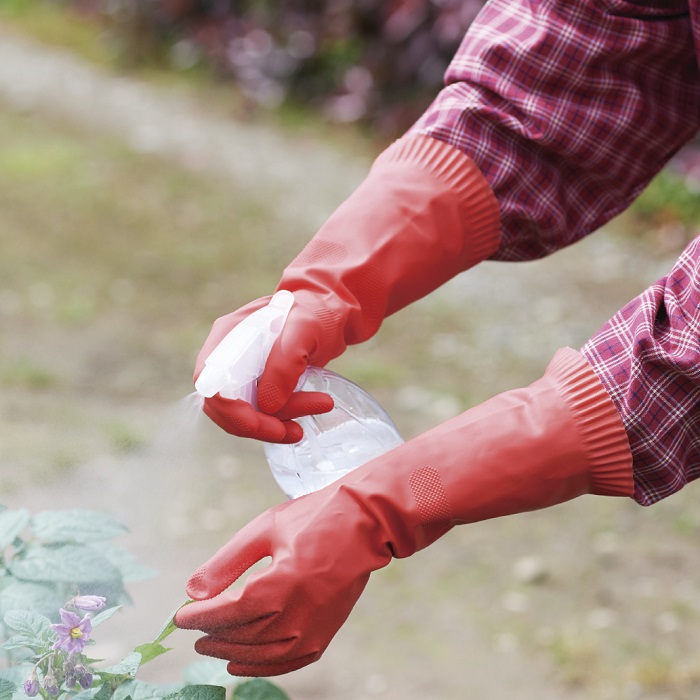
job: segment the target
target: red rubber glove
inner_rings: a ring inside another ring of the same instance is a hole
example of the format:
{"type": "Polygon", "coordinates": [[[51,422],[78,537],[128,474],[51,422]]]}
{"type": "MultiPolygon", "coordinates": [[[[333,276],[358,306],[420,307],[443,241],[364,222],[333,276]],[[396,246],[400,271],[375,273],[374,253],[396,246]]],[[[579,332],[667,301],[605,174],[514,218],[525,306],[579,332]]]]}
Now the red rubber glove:
{"type": "MultiPolygon", "coordinates": [[[[217,396],[205,402],[204,410],[218,425],[232,434],[275,442],[292,442],[301,438],[302,430],[290,418],[331,409],[332,405],[324,395],[292,396],[299,378],[308,365],[323,366],[343,352],[348,344],[360,343],[375,334],[386,317],[432,291],[462,271],[487,258],[498,247],[499,211],[494,195],[474,163],[458,149],[430,137],[409,134],[394,144],[378,157],[364,182],[335,212],[295,260],[286,269],[277,288],[293,291],[296,300],[282,333],[272,350],[258,385],[259,413],[243,402],[233,402],[217,396]]],[[[269,296],[217,320],[197,359],[195,379],[203,367],[205,359],[225,335],[245,317],[268,302],[269,296]]]]}
{"type": "Polygon", "coordinates": [[[179,627],[202,630],[207,634],[194,645],[199,653],[229,660],[229,673],[244,676],[267,676],[287,673],[317,660],[346,619],[373,572],[389,563],[392,557],[406,557],[434,542],[455,525],[547,507],[587,493],[630,497],[633,492],[630,446],[618,412],[592,369],[578,353],[568,348],[558,351],[543,378],[524,389],[503,393],[372,461],[317,492],[272,508],[247,525],[191,577],[186,591],[196,602],[179,610],[174,621],[179,627]],[[252,565],[268,555],[273,561],[267,568],[250,575],[243,587],[232,592],[225,590],[252,565]]]}

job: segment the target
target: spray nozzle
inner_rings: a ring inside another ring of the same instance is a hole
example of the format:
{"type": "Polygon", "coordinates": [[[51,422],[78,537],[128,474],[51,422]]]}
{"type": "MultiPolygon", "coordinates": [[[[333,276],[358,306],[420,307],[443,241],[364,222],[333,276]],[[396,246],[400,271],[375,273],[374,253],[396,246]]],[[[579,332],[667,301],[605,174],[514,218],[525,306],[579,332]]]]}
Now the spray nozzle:
{"type": "Polygon", "coordinates": [[[195,384],[196,391],[202,396],[208,398],[218,393],[225,398],[245,400],[254,405],[256,401],[256,384],[264,369],[266,361],[273,344],[281,332],[294,301],[293,293],[282,289],[273,295],[268,305],[253,313],[232,329],[206,359],[205,366],[195,384]]]}

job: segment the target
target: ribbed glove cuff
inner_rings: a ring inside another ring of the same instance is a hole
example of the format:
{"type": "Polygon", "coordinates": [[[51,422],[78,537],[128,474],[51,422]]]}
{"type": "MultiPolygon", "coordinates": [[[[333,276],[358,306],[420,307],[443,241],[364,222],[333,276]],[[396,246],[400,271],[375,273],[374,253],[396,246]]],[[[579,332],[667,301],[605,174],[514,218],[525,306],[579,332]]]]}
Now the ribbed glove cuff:
{"type": "Polygon", "coordinates": [[[441,189],[451,192],[457,199],[462,216],[465,245],[468,257],[463,263],[463,269],[473,266],[486,259],[498,249],[500,238],[500,215],[498,203],[487,181],[477,166],[466,154],[449,144],[431,137],[417,134],[407,134],[387,148],[374,162],[372,171],[380,171],[398,166],[416,168],[435,177],[442,185],[441,189]]]}
{"type": "Polygon", "coordinates": [[[591,478],[590,493],[598,495],[619,496],[632,496],[634,488],[630,445],[621,418],[604,386],[582,355],[570,348],[561,348],[554,355],[545,373],[555,384],[571,411],[575,424],[581,435],[581,443],[589,461],[591,478]]]}

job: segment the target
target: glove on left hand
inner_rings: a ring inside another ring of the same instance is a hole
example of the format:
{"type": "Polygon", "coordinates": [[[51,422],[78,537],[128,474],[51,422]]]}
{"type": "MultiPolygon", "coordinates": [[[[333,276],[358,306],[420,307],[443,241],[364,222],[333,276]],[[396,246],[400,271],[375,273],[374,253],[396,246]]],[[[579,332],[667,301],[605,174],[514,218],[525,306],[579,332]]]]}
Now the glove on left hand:
{"type": "Polygon", "coordinates": [[[445,534],[453,525],[547,507],[586,493],[632,495],[631,458],[626,433],[612,401],[586,361],[572,349],[559,350],[543,378],[524,389],[503,393],[374,460],[319,491],[270,509],[243,528],[189,580],[188,594],[197,601],[179,610],[174,621],[179,627],[202,630],[209,635],[196,642],[197,652],[230,660],[229,673],[244,676],[269,676],[293,671],[318,659],[348,616],[373,571],[385,566],[394,557],[407,557],[445,534]],[[270,566],[249,576],[242,589],[225,591],[249,567],[267,556],[273,557],[270,566]]]}

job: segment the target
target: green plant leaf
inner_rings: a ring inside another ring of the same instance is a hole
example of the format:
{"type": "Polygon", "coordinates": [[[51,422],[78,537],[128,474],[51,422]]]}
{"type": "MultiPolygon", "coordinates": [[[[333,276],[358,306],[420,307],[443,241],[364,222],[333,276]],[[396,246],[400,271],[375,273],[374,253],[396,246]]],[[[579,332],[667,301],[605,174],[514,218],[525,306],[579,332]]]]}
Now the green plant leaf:
{"type": "Polygon", "coordinates": [[[165,700],[225,700],[226,692],[224,687],[209,685],[189,685],[176,692],[166,696],[165,700]]]}
{"type": "Polygon", "coordinates": [[[156,684],[134,679],[135,680],[127,680],[118,687],[113,695],[111,700],[125,700],[130,697],[134,700],[159,700],[180,690],[184,685],[180,683],[174,684],[166,684],[160,683],[156,684]]]}
{"type": "Polygon", "coordinates": [[[105,609],[99,613],[93,618],[91,620],[92,626],[94,627],[99,625],[111,618],[115,613],[124,606],[118,605],[113,607],[105,609]]]}
{"type": "Polygon", "coordinates": [[[104,661],[104,659],[88,657],[84,655],[83,656],[83,663],[87,665],[94,665],[98,663],[100,663],[104,661]]]}
{"type": "Polygon", "coordinates": [[[289,696],[281,689],[268,681],[258,678],[240,684],[235,689],[232,696],[232,700],[290,700],[289,696]]]}
{"type": "Polygon", "coordinates": [[[55,587],[46,583],[38,583],[18,580],[11,578],[0,588],[0,615],[12,610],[31,610],[46,616],[55,615],[64,601],[63,596],[59,594],[55,587]]]}
{"type": "Polygon", "coordinates": [[[44,616],[34,612],[25,610],[14,610],[6,613],[4,617],[5,625],[21,635],[31,638],[38,639],[47,639],[54,634],[50,627],[51,623],[49,619],[44,616]]]}
{"type": "Polygon", "coordinates": [[[30,521],[30,512],[26,509],[19,509],[17,510],[4,510],[0,512],[0,550],[3,550],[14,541],[17,536],[21,533],[30,521]]]}
{"type": "Polygon", "coordinates": [[[109,581],[121,581],[120,573],[115,567],[89,547],[76,544],[53,546],[34,545],[27,548],[26,554],[23,558],[13,560],[9,566],[11,573],[18,578],[30,581],[40,581],[67,582],[76,584],[109,581]]]}
{"type": "MultiPolygon", "coordinates": [[[[183,606],[181,605],[169,616],[153,641],[136,647],[134,651],[141,654],[141,665],[142,665],[171,650],[160,643],[177,629],[174,623],[174,617],[177,611],[183,606]]],[[[191,601],[187,601],[182,605],[186,605],[191,601]]]]}
{"type": "Polygon", "coordinates": [[[141,655],[141,665],[146,663],[171,650],[170,648],[167,648],[156,642],[151,642],[139,645],[133,650],[141,655]]]}
{"type": "Polygon", "coordinates": [[[187,665],[183,674],[186,683],[193,685],[202,684],[208,684],[224,686],[230,686],[240,681],[240,679],[229,674],[227,670],[227,662],[223,660],[212,658],[201,658],[187,665]]]}
{"type": "Polygon", "coordinates": [[[4,678],[0,678],[0,700],[10,700],[12,696],[17,690],[17,686],[11,681],[4,678]]]}
{"type": "Polygon", "coordinates": [[[110,542],[102,542],[97,545],[93,545],[94,550],[120,572],[122,579],[127,582],[139,582],[154,577],[157,573],[153,568],[139,563],[132,554],[115,544],[110,542]]]}
{"type": "Polygon", "coordinates": [[[98,670],[98,673],[101,677],[106,676],[127,676],[133,679],[141,664],[141,654],[135,651],[131,651],[126,657],[116,664],[107,668],[98,670]]]}
{"type": "Polygon", "coordinates": [[[169,616],[157,635],[153,642],[156,643],[160,643],[166,639],[171,634],[177,629],[177,627],[174,622],[174,618],[177,612],[183,607],[193,602],[192,600],[187,600],[174,611],[169,616]]]}
{"type": "Polygon", "coordinates": [[[111,694],[111,688],[109,683],[103,683],[93,697],[93,700],[110,700],[111,694]]]}
{"type": "Polygon", "coordinates": [[[79,543],[99,541],[113,538],[127,532],[127,528],[111,516],[103,512],[79,509],[55,511],[43,511],[38,513],[31,519],[32,529],[36,537],[45,542],[54,543],[66,543],[75,542],[79,543]]]}
{"type": "Polygon", "coordinates": [[[26,635],[16,635],[11,637],[2,644],[0,648],[6,651],[20,649],[30,649],[36,653],[38,653],[43,650],[48,650],[49,643],[26,635]]]}

